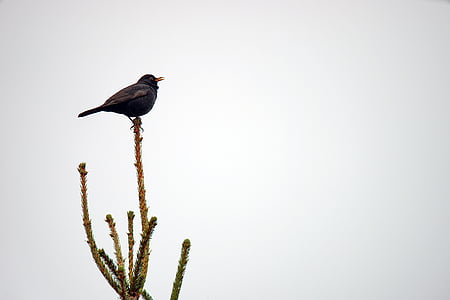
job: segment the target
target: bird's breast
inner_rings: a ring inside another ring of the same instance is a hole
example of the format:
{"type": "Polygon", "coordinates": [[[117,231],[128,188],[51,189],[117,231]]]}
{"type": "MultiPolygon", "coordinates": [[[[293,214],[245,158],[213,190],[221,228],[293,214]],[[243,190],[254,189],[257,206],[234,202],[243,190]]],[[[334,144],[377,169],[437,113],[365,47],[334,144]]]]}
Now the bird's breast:
{"type": "Polygon", "coordinates": [[[130,117],[134,117],[143,115],[147,113],[152,109],[156,99],[152,94],[148,94],[147,96],[141,97],[131,100],[128,104],[128,108],[130,113],[130,117]]]}

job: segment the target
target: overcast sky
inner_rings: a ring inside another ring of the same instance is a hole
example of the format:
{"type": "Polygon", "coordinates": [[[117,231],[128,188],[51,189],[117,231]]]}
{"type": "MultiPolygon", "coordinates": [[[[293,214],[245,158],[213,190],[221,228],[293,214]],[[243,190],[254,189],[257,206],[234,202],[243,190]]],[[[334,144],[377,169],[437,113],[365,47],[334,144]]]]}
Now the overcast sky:
{"type": "Polygon", "coordinates": [[[137,81],[145,73],[164,76],[154,109],[143,118],[143,159],[150,212],[160,220],[152,241],[149,274],[146,286],[155,300],[169,298],[182,240],[190,237],[193,248],[179,299],[214,300],[273,300],[450,299],[450,3],[442,0],[319,1],[315,0],[241,1],[110,1],[4,0],[0,2],[0,92],[2,101],[1,194],[0,222],[2,269],[0,283],[0,299],[117,299],[93,263],[82,226],[77,164],[87,162],[90,211],[97,243],[112,254],[112,245],[104,218],[108,212],[114,216],[125,248],[126,210],[138,211],[130,120],[121,115],[102,113],[79,119],[77,113],[100,104],[118,90],[137,81]]]}

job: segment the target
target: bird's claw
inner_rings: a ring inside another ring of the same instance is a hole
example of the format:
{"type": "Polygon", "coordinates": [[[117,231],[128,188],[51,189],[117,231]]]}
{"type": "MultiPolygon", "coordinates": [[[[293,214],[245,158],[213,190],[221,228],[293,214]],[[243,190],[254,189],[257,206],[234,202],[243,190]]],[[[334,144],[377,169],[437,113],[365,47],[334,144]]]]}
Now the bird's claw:
{"type": "Polygon", "coordinates": [[[137,128],[143,132],[144,132],[144,130],[142,126],[140,125],[142,125],[142,121],[141,121],[140,117],[135,117],[137,118],[133,119],[130,117],[128,117],[133,124],[130,128],[130,130],[132,130],[137,127],[137,128]]]}

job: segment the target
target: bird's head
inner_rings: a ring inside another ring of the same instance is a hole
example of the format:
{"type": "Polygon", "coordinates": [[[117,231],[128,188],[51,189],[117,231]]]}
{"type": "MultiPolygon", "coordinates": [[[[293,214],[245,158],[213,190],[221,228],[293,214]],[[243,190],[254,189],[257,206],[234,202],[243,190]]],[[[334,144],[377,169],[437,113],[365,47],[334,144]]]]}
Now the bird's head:
{"type": "Polygon", "coordinates": [[[142,83],[154,86],[158,87],[157,86],[157,82],[165,79],[163,78],[165,77],[155,77],[155,76],[150,74],[146,74],[139,79],[137,83],[142,83]]]}

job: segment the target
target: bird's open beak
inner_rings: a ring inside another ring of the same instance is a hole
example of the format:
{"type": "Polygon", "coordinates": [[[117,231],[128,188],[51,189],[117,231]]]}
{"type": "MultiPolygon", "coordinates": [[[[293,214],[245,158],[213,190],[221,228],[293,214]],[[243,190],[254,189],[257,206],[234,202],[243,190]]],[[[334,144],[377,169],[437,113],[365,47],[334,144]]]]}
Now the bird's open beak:
{"type": "Polygon", "coordinates": [[[159,77],[155,79],[156,82],[164,80],[164,77],[159,77]]]}

